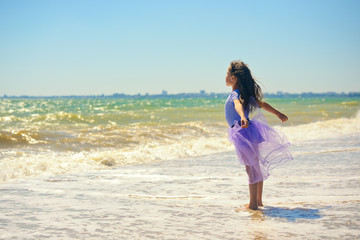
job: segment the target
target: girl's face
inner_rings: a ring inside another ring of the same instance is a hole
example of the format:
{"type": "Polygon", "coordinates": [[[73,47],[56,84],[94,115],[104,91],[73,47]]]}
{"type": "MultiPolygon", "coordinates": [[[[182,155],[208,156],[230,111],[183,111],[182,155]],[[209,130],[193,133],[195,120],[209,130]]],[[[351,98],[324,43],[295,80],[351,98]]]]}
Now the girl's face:
{"type": "Polygon", "coordinates": [[[226,86],[230,86],[232,87],[236,84],[237,80],[236,77],[230,74],[229,69],[227,71],[226,79],[225,77],[226,82],[226,86]]]}

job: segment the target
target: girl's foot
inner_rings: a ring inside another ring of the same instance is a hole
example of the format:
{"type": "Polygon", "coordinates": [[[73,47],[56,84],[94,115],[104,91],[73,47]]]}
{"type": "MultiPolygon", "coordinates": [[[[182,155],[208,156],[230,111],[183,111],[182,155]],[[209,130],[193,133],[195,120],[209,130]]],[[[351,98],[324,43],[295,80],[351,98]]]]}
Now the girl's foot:
{"type": "Polygon", "coordinates": [[[241,205],[243,206],[235,209],[236,212],[240,212],[248,210],[261,210],[259,208],[255,208],[255,209],[250,207],[250,205],[248,204],[243,204],[245,205],[241,205]]]}
{"type": "Polygon", "coordinates": [[[260,207],[263,207],[263,205],[262,201],[258,201],[257,205],[260,207]]]}
{"type": "Polygon", "coordinates": [[[246,207],[253,210],[258,210],[259,208],[257,207],[259,206],[254,204],[250,205],[250,204],[246,207]]]}

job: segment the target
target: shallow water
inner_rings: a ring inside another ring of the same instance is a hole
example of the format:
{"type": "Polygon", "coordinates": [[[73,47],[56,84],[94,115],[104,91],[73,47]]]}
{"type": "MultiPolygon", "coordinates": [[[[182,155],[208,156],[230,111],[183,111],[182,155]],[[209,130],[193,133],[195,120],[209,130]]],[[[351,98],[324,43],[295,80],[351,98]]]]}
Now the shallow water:
{"type": "Polygon", "coordinates": [[[136,165],[130,165],[106,170],[90,171],[86,173],[61,175],[19,180],[0,185],[0,239],[7,239],[183,239],[357,239],[360,235],[360,215],[358,210],[360,206],[360,167],[359,163],[360,143],[359,135],[342,137],[295,144],[291,147],[295,159],[283,166],[274,170],[269,179],[264,182],[264,208],[259,211],[242,209],[248,200],[247,176],[243,167],[238,164],[234,151],[196,157],[136,165]]]}

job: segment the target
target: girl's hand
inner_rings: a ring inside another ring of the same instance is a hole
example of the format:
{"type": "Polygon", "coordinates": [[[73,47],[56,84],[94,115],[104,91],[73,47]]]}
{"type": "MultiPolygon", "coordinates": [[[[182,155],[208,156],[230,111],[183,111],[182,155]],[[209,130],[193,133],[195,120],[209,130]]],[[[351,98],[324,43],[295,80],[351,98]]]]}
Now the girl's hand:
{"type": "Polygon", "coordinates": [[[243,128],[247,128],[249,125],[249,123],[247,119],[246,118],[242,118],[241,121],[241,127],[243,128]]]}
{"type": "Polygon", "coordinates": [[[284,114],[280,112],[277,114],[277,117],[283,122],[287,121],[288,119],[288,117],[284,114]]]}

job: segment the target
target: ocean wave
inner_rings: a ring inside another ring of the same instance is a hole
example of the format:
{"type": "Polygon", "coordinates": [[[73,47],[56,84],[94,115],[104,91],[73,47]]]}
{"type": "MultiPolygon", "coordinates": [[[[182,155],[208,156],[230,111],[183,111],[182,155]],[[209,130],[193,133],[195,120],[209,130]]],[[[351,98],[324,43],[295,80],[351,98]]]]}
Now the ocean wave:
{"type": "Polygon", "coordinates": [[[359,102],[357,101],[344,101],[340,103],[343,105],[356,106],[360,105],[359,104],[359,102]]]}
{"type": "Polygon", "coordinates": [[[3,161],[0,161],[0,182],[5,182],[14,179],[20,179],[29,177],[69,173],[108,168],[109,167],[116,167],[124,165],[149,163],[159,161],[183,158],[215,153],[232,150],[232,146],[225,136],[219,137],[200,137],[200,138],[181,141],[180,140],[170,143],[155,141],[144,144],[140,144],[134,148],[129,147],[122,149],[100,149],[91,151],[71,152],[60,152],[48,151],[36,152],[19,149],[1,153],[3,161]]]}
{"type": "Polygon", "coordinates": [[[19,131],[0,131],[0,146],[1,148],[8,147],[13,147],[16,145],[25,145],[29,144],[29,145],[42,143],[46,143],[46,141],[44,141],[44,138],[41,133],[37,132],[39,131],[17,130],[19,131]]]}
{"type": "Polygon", "coordinates": [[[211,123],[197,122],[190,122],[174,124],[166,124],[162,125],[156,124],[134,124],[127,126],[120,126],[113,122],[109,122],[105,125],[97,125],[93,127],[83,126],[78,126],[60,131],[54,130],[40,130],[35,128],[31,129],[9,129],[5,131],[0,131],[0,148],[29,147],[42,147],[46,146],[47,149],[57,150],[66,149],[64,150],[80,151],[92,149],[111,148],[123,149],[127,147],[133,147],[150,142],[165,143],[165,144],[182,140],[186,141],[200,136],[209,137],[214,135],[224,129],[224,124],[211,123]]]}
{"type": "Polygon", "coordinates": [[[310,140],[325,139],[334,138],[349,135],[360,133],[360,111],[358,111],[355,117],[347,118],[340,118],[328,120],[312,122],[313,123],[302,124],[294,126],[285,126],[287,127],[276,126],[275,128],[285,133],[291,142],[296,142],[296,143],[310,140]]]}

